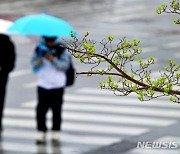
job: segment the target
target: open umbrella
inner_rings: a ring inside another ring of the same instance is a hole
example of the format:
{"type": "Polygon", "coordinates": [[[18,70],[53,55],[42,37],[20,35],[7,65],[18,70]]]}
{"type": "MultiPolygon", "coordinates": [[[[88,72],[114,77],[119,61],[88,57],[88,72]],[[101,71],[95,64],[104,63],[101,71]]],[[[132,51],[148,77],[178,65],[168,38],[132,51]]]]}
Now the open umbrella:
{"type": "Polygon", "coordinates": [[[59,18],[45,14],[39,14],[35,15],[30,15],[22,17],[16,20],[12,26],[7,30],[10,32],[16,34],[25,35],[29,35],[48,36],[50,37],[55,36],[68,37],[70,36],[70,32],[73,32],[74,35],[76,35],[76,33],[72,26],[65,21],[59,18]]]}
{"type": "Polygon", "coordinates": [[[12,26],[13,22],[12,22],[8,20],[0,19],[0,33],[6,34],[9,27],[12,26]]]}

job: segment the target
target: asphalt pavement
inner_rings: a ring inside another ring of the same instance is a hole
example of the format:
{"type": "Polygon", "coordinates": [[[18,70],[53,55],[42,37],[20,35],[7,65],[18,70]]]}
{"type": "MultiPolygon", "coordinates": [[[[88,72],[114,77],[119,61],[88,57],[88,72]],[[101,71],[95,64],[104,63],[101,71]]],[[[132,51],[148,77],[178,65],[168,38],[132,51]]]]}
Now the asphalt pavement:
{"type": "MultiPolygon", "coordinates": [[[[33,37],[11,36],[16,45],[17,56],[16,69],[11,73],[8,85],[8,90],[6,102],[5,115],[3,123],[5,128],[2,134],[0,153],[7,154],[106,154],[149,154],[153,153],[160,154],[180,154],[180,108],[179,104],[173,104],[166,98],[157,99],[147,102],[142,103],[138,101],[137,96],[134,95],[126,97],[122,97],[114,96],[111,92],[99,89],[98,84],[102,77],[95,76],[95,77],[78,76],[74,86],[66,89],[63,115],[63,126],[61,134],[61,141],[59,145],[52,144],[51,139],[51,132],[48,133],[48,144],[39,146],[35,144],[36,132],[35,125],[36,87],[36,79],[31,70],[30,59],[36,43],[38,39],[33,37]],[[151,141],[164,142],[170,143],[174,142],[179,145],[176,149],[168,148],[137,148],[137,142],[151,141]]],[[[92,38],[99,41],[110,34],[115,36],[115,39],[126,37],[129,39],[136,38],[141,40],[141,46],[144,52],[139,58],[144,59],[150,56],[156,57],[156,65],[152,67],[152,74],[154,78],[158,76],[159,72],[167,63],[169,57],[179,63],[180,53],[179,54],[180,40],[180,30],[178,25],[174,25],[172,21],[175,15],[159,15],[155,14],[156,7],[164,1],[162,0],[157,1],[155,0],[148,1],[140,0],[116,0],[112,1],[106,0],[71,0],[67,1],[63,0],[31,0],[2,0],[0,3],[0,17],[5,19],[14,20],[21,16],[34,13],[41,13],[43,9],[49,14],[58,16],[66,20],[75,28],[78,33],[80,38],[89,30],[92,38]]],[[[79,63],[77,60],[73,59],[77,72],[87,70],[88,66],[79,63]]],[[[47,119],[52,117],[50,112],[47,119]]],[[[47,125],[51,126],[50,121],[47,125]]],[[[135,62],[134,66],[138,65],[135,62]]]]}

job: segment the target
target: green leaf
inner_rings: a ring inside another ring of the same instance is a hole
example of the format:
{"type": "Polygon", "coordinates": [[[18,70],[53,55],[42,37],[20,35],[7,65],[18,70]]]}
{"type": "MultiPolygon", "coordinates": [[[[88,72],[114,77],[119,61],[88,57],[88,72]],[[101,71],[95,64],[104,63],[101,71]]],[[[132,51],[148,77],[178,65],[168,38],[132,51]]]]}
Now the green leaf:
{"type": "Polygon", "coordinates": [[[124,57],[126,58],[130,58],[130,54],[125,54],[124,57]]]}
{"type": "Polygon", "coordinates": [[[134,46],[138,46],[140,44],[140,40],[138,40],[134,39],[133,42],[134,46]]]}
{"type": "Polygon", "coordinates": [[[117,59],[115,62],[116,65],[119,65],[120,64],[120,60],[117,59]]]}
{"type": "Polygon", "coordinates": [[[99,85],[102,90],[104,84],[101,82],[100,81],[99,85]]]}
{"type": "Polygon", "coordinates": [[[97,58],[99,63],[102,61],[102,58],[98,58],[100,57],[97,58]]]}
{"type": "Polygon", "coordinates": [[[176,24],[180,24],[180,19],[175,19],[172,21],[176,24]]]}
{"type": "Polygon", "coordinates": [[[169,71],[168,67],[164,67],[165,72],[166,71],[169,71]]]}
{"type": "Polygon", "coordinates": [[[141,101],[143,101],[143,96],[139,95],[141,96],[138,96],[138,99],[141,101]]]}
{"type": "Polygon", "coordinates": [[[169,88],[164,88],[164,92],[167,93],[169,92],[169,88]]]}
{"type": "Polygon", "coordinates": [[[109,41],[113,41],[114,40],[114,36],[109,35],[108,38],[109,41]]]}
{"type": "Polygon", "coordinates": [[[109,69],[113,69],[113,66],[111,65],[109,65],[109,69]]]}
{"type": "Polygon", "coordinates": [[[130,76],[132,77],[130,78],[134,78],[134,74],[132,72],[130,76]]]}
{"type": "Polygon", "coordinates": [[[170,101],[175,102],[177,101],[175,97],[171,96],[170,99],[170,101]]]}
{"type": "Polygon", "coordinates": [[[80,57],[80,61],[83,62],[84,62],[85,58],[86,57],[80,57]]]}
{"type": "Polygon", "coordinates": [[[176,73],[175,75],[178,79],[180,77],[180,73],[176,73]]]}
{"type": "Polygon", "coordinates": [[[86,38],[89,34],[90,36],[90,32],[86,32],[85,36],[86,38]]]}
{"type": "Polygon", "coordinates": [[[101,73],[105,73],[105,70],[103,69],[102,68],[101,73]]]}
{"type": "Polygon", "coordinates": [[[161,14],[162,12],[161,7],[158,7],[155,12],[157,13],[155,14],[161,14]]]}
{"type": "Polygon", "coordinates": [[[172,0],[171,5],[174,10],[179,10],[179,1],[177,0],[172,0]]]}
{"type": "Polygon", "coordinates": [[[85,49],[89,49],[89,44],[88,43],[84,43],[82,44],[85,49]]]}
{"type": "Polygon", "coordinates": [[[143,66],[143,61],[141,60],[137,61],[139,62],[140,66],[143,66]]]}
{"type": "Polygon", "coordinates": [[[108,78],[109,81],[112,81],[112,76],[109,75],[108,78]]]}
{"type": "Polygon", "coordinates": [[[111,88],[114,88],[114,82],[110,82],[109,85],[111,88]]]}

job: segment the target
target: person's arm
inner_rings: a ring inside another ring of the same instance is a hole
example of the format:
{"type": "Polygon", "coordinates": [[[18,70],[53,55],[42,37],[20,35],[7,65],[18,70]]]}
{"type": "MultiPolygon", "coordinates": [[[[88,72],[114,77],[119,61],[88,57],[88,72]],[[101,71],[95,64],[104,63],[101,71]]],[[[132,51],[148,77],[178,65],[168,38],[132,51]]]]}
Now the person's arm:
{"type": "Polygon", "coordinates": [[[65,71],[69,68],[70,62],[69,56],[66,50],[64,50],[60,56],[61,57],[54,57],[52,61],[52,62],[57,69],[65,71]]]}
{"type": "Polygon", "coordinates": [[[34,52],[31,60],[32,68],[34,72],[36,72],[41,68],[42,64],[42,57],[41,59],[38,55],[38,52],[39,48],[37,47],[34,52]]]}
{"type": "Polygon", "coordinates": [[[9,62],[9,67],[7,68],[8,70],[8,72],[10,72],[14,69],[15,65],[16,55],[15,51],[15,47],[13,43],[11,41],[10,43],[10,47],[9,45],[10,50],[10,54],[8,56],[7,61],[9,61],[8,64],[9,62]]]}

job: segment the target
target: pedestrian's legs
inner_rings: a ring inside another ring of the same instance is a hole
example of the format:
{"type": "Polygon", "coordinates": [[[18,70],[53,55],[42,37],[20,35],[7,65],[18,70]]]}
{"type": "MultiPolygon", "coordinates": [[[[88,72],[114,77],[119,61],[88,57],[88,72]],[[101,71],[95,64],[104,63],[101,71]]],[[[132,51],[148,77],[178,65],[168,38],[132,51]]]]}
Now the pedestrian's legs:
{"type": "Polygon", "coordinates": [[[37,126],[38,131],[41,131],[45,132],[47,131],[46,122],[46,114],[48,110],[49,106],[48,103],[49,99],[49,95],[48,90],[44,89],[40,87],[39,86],[37,90],[38,92],[38,102],[36,110],[36,114],[37,126]]]}
{"type": "Polygon", "coordinates": [[[63,88],[59,88],[61,89],[56,89],[52,90],[51,97],[52,98],[51,105],[53,115],[52,119],[53,117],[53,123],[52,130],[55,131],[59,131],[61,128],[61,124],[62,118],[61,116],[62,112],[63,96],[63,88]]]}
{"type": "Polygon", "coordinates": [[[4,75],[5,74],[0,74],[0,130],[2,130],[2,125],[3,111],[5,98],[6,90],[6,86],[8,78],[8,74],[4,75]]]}

